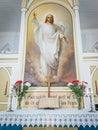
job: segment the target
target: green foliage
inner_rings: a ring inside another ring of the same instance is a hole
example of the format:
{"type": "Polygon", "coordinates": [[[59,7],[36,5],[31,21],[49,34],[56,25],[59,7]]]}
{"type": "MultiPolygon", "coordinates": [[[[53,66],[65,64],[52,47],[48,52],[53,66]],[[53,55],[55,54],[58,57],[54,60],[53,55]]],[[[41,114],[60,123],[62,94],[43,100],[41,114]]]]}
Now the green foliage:
{"type": "Polygon", "coordinates": [[[78,104],[78,109],[81,109],[81,102],[84,95],[85,88],[86,88],[85,84],[89,84],[87,82],[83,81],[82,80],[82,84],[79,80],[75,79],[77,80],[73,80],[70,84],[69,82],[68,85],[72,91],[72,92],[75,96],[77,100],[78,104]]]}
{"type": "Polygon", "coordinates": [[[84,94],[82,89],[82,85],[79,83],[75,83],[70,85],[70,90],[71,88],[72,92],[75,96],[77,100],[78,104],[78,109],[81,109],[81,102],[84,94]]]}
{"type": "Polygon", "coordinates": [[[83,97],[83,93],[81,84],[77,84],[79,83],[75,84],[74,84],[70,86],[70,88],[72,91],[72,93],[76,96],[76,100],[77,99],[81,97],[83,97]]]}
{"type": "Polygon", "coordinates": [[[18,108],[21,108],[21,103],[23,96],[24,98],[26,94],[28,89],[31,85],[28,81],[26,81],[23,83],[23,87],[22,84],[22,80],[18,80],[15,84],[14,83],[13,90],[15,90],[15,92],[18,98],[18,108]]]}
{"type": "Polygon", "coordinates": [[[22,100],[23,96],[24,98],[26,94],[28,89],[28,86],[23,86],[23,89],[19,92],[17,93],[18,99],[18,100],[22,100]]]}

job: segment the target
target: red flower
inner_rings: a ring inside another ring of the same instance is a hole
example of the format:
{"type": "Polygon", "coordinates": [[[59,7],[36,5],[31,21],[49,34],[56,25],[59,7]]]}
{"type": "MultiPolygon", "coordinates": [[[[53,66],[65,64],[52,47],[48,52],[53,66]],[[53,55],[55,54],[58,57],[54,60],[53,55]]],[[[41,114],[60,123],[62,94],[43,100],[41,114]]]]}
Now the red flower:
{"type": "Polygon", "coordinates": [[[73,80],[72,83],[75,84],[79,83],[81,81],[77,80],[73,80]]]}
{"type": "Polygon", "coordinates": [[[19,80],[14,84],[17,85],[21,85],[22,81],[23,80],[19,80]]]}
{"type": "Polygon", "coordinates": [[[18,91],[20,94],[21,90],[21,86],[22,80],[18,80],[17,82],[16,80],[15,87],[17,86],[16,93],[18,91]]]}

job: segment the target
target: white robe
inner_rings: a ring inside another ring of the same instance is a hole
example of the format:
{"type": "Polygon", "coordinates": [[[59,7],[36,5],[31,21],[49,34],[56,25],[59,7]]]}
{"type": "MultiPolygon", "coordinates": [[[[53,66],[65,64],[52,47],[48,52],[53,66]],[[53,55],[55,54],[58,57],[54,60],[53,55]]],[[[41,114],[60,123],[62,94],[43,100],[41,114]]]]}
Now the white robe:
{"type": "Polygon", "coordinates": [[[39,46],[40,50],[40,70],[41,74],[43,74],[45,76],[56,76],[57,74],[57,70],[59,62],[59,58],[60,46],[60,39],[65,36],[63,34],[62,32],[58,26],[54,24],[40,23],[37,22],[39,21],[34,21],[34,22],[37,26],[37,28],[35,28],[34,33],[35,39],[35,43],[39,46]]]}

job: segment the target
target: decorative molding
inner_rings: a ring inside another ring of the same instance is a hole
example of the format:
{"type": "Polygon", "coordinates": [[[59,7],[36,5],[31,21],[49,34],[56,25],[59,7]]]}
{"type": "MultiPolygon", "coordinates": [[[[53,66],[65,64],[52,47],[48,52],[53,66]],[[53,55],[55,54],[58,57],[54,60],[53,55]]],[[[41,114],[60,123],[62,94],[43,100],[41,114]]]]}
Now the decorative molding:
{"type": "Polygon", "coordinates": [[[22,8],[26,8],[27,6],[27,4],[28,0],[22,0],[22,8]]]}
{"type": "Polygon", "coordinates": [[[0,54],[0,60],[18,60],[18,54],[0,54]]]}
{"type": "Polygon", "coordinates": [[[44,4],[53,3],[61,5],[66,8],[67,8],[70,13],[71,13],[72,17],[74,17],[74,12],[69,2],[67,1],[69,0],[60,1],[62,0],[55,0],[57,1],[51,0],[40,0],[37,2],[34,1],[36,0],[30,0],[29,5],[28,3],[29,6],[28,7],[27,18],[28,16],[34,8],[38,7],[39,5],[44,4]],[[32,3],[34,2],[35,2],[33,6],[32,3]]]}
{"type": "MultiPolygon", "coordinates": [[[[69,87],[65,86],[64,87],[58,86],[60,87],[51,87],[51,92],[71,92],[72,91],[69,87]]],[[[47,92],[48,90],[48,88],[46,87],[42,87],[38,86],[40,87],[32,87],[28,89],[28,92],[47,92]]]]}
{"type": "Polygon", "coordinates": [[[94,59],[98,60],[98,53],[83,53],[83,59],[94,59]]]}
{"type": "Polygon", "coordinates": [[[90,70],[90,74],[92,74],[94,70],[96,67],[97,66],[91,66],[89,68],[90,70]]]}
{"type": "Polygon", "coordinates": [[[79,6],[79,1],[77,0],[73,0],[73,6],[79,6]]]}
{"type": "Polygon", "coordinates": [[[11,76],[11,75],[8,69],[6,68],[8,67],[0,67],[0,69],[6,70],[4,71],[7,72],[7,73],[9,77],[10,80],[11,76]]]}
{"type": "Polygon", "coordinates": [[[0,102],[0,105],[7,105],[9,103],[7,102],[0,102]]]}

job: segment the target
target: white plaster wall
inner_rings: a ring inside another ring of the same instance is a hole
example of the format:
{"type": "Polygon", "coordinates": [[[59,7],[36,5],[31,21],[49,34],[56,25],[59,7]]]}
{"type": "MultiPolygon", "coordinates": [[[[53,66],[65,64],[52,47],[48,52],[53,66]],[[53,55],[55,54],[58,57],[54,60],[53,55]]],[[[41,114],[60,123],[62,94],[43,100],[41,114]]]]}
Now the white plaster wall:
{"type": "Polygon", "coordinates": [[[81,33],[82,39],[83,52],[96,52],[96,50],[94,50],[93,46],[97,41],[98,43],[98,28],[96,29],[90,29],[82,30],[82,35],[81,33]]]}
{"type": "MultiPolygon", "coordinates": [[[[7,57],[11,57],[13,58],[11,59],[16,58],[17,59],[12,60],[6,60],[5,61],[3,57],[6,57],[2,55],[1,57],[0,55],[0,59],[2,59],[3,59],[3,60],[1,60],[0,61],[0,68],[6,68],[7,67],[12,68],[12,70],[9,77],[10,79],[10,85],[9,94],[12,94],[11,93],[11,89],[12,89],[14,84],[17,80],[18,74],[17,73],[18,69],[17,58],[17,56],[14,56],[12,57],[11,54],[7,57]]],[[[16,96],[15,98],[13,94],[13,101],[12,99],[13,104],[12,102],[13,106],[12,104],[12,109],[15,109],[17,106],[17,101],[16,96]]],[[[10,95],[9,95],[8,102],[0,102],[0,104],[8,104],[7,109],[9,109],[10,103],[10,95]]]]}
{"type": "MultiPolygon", "coordinates": [[[[4,67],[2,68],[8,67],[12,68],[12,72],[10,76],[10,88],[9,93],[11,93],[11,88],[12,88],[14,83],[15,83],[16,80],[17,82],[18,76],[18,72],[17,74],[18,70],[18,54],[19,50],[18,52],[19,48],[18,50],[19,46],[19,38],[20,32],[0,32],[0,68],[4,67]]],[[[13,104],[12,109],[15,109],[17,105],[17,101],[16,98],[13,98],[13,104]]],[[[9,95],[8,102],[9,103],[1,102],[1,104],[3,103],[8,104],[8,108],[6,109],[9,109],[10,101],[10,97],[9,95]]]]}
{"type": "Polygon", "coordinates": [[[8,53],[6,54],[10,53],[8,54],[15,53],[13,54],[18,53],[19,39],[19,32],[0,32],[0,53],[8,53]]]}
{"type": "MultiPolygon", "coordinates": [[[[87,92],[89,88],[91,88],[92,98],[92,106],[94,110],[95,108],[94,103],[95,105],[93,92],[92,79],[93,75],[91,75],[90,70],[90,66],[97,66],[98,64],[98,52],[94,47],[94,45],[97,41],[98,43],[98,29],[84,29],[86,30],[81,30],[81,36],[82,44],[82,48],[81,48],[83,51],[81,59],[82,63],[81,61],[80,69],[82,70],[80,74],[81,75],[81,79],[83,79],[83,80],[88,82],[87,88],[86,90],[87,92]]],[[[91,104],[89,96],[84,98],[85,109],[86,109],[90,110],[91,108],[91,104]]]]}

